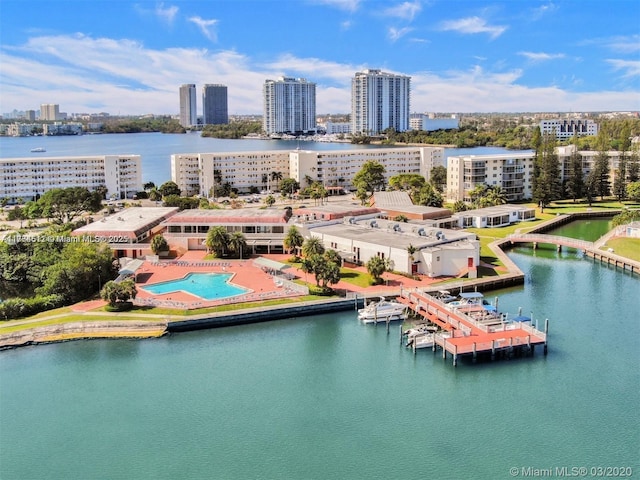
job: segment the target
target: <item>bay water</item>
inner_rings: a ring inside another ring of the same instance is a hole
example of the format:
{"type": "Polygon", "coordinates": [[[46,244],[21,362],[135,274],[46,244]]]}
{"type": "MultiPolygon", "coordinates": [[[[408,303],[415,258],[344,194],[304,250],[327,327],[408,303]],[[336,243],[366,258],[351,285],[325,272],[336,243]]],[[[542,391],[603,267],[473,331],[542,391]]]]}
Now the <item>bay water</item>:
{"type": "Polygon", "coordinates": [[[0,479],[330,479],[498,479],[529,475],[536,469],[627,467],[639,475],[640,417],[640,282],[638,278],[585,258],[576,251],[520,247],[509,253],[526,275],[526,285],[495,292],[502,312],[530,311],[539,322],[550,319],[549,352],[545,357],[539,347],[534,357],[473,364],[465,359],[456,367],[426,349],[415,355],[400,345],[398,328],[360,324],[354,311],[171,335],[154,341],[100,340],[30,347],[0,352],[0,479]]]}
{"type": "MultiPolygon", "coordinates": [[[[142,178],[145,183],[151,181],[159,185],[171,179],[170,168],[170,155],[181,153],[232,152],[264,150],[293,150],[297,148],[309,150],[343,150],[367,148],[382,148],[374,145],[354,145],[347,143],[334,143],[309,141],[240,139],[236,140],[208,138],[194,132],[187,134],[138,133],[128,134],[93,134],[77,136],[62,136],[0,137],[0,158],[76,156],[81,155],[132,154],[142,155],[142,178]],[[47,152],[33,153],[29,150],[39,147],[45,148],[47,152]]],[[[501,152],[506,150],[498,147],[481,147],[472,149],[445,149],[445,156],[468,153],[485,154],[501,152]]]]}

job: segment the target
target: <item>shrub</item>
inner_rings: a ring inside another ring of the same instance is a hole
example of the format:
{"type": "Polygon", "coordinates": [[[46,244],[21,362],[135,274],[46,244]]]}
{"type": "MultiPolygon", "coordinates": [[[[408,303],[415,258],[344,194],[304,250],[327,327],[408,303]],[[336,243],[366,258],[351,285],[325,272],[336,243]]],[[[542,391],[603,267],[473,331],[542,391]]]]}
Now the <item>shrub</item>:
{"type": "Polygon", "coordinates": [[[64,305],[64,296],[54,294],[53,295],[39,296],[32,298],[14,298],[8,299],[0,303],[0,320],[8,320],[33,315],[48,310],[60,307],[64,305]]]}

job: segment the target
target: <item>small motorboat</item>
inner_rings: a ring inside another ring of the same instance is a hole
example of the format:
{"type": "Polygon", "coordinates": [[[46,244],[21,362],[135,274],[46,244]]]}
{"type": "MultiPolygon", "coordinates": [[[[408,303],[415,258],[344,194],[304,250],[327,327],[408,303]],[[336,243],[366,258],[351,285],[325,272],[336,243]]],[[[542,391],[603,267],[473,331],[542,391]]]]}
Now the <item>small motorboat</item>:
{"type": "Polygon", "coordinates": [[[366,323],[373,323],[400,320],[405,320],[407,317],[407,308],[404,304],[387,300],[381,296],[379,301],[371,303],[363,308],[358,310],[358,319],[366,323]]]}
{"type": "Polygon", "coordinates": [[[43,147],[37,147],[32,149],[29,151],[36,153],[42,152],[46,152],[46,149],[43,147]]]}

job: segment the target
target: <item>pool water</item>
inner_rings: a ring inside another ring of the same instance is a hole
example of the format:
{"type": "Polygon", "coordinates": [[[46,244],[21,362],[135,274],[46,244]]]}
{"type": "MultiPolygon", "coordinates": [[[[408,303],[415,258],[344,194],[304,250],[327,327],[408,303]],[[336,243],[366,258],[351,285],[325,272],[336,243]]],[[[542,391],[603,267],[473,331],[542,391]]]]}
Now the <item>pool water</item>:
{"type": "Polygon", "coordinates": [[[207,300],[216,300],[236,296],[250,291],[251,290],[228,283],[233,274],[207,273],[191,273],[180,279],[167,281],[149,285],[142,287],[147,292],[157,295],[182,291],[207,300]]]}

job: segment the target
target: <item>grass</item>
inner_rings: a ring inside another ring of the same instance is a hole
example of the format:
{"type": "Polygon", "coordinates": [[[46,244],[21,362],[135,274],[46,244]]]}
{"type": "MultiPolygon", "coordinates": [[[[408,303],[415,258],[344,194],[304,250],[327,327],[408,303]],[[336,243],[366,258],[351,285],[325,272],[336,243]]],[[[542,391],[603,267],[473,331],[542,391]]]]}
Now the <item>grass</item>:
{"type": "Polygon", "coordinates": [[[640,261],[640,238],[629,238],[619,237],[608,240],[606,246],[601,247],[604,251],[609,248],[613,249],[615,254],[634,260],[640,261]]]}

